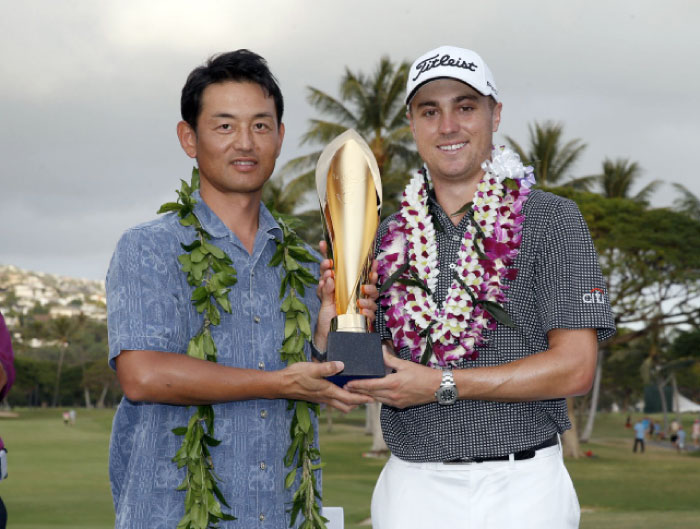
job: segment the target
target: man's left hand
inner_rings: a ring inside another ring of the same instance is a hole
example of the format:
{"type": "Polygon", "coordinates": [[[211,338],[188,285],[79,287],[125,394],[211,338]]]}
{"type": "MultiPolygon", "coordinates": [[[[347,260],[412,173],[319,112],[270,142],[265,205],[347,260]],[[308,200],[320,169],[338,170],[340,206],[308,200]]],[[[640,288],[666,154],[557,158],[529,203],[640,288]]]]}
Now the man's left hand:
{"type": "Polygon", "coordinates": [[[402,408],[436,401],[435,394],[441,383],[442,375],[440,370],[427,367],[417,363],[400,359],[384,348],[384,362],[387,368],[394,371],[383,378],[354,380],[347,383],[345,387],[349,391],[370,396],[380,403],[398,408],[402,408]]]}

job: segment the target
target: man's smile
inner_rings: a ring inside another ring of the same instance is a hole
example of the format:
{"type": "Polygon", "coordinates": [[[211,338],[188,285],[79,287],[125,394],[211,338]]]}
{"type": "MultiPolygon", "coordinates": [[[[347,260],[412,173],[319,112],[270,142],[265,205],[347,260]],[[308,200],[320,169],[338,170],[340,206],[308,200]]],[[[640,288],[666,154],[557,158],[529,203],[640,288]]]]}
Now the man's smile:
{"type": "Polygon", "coordinates": [[[465,146],[468,142],[462,142],[458,143],[448,144],[442,145],[438,145],[438,148],[442,151],[449,152],[458,150],[465,146]]]}

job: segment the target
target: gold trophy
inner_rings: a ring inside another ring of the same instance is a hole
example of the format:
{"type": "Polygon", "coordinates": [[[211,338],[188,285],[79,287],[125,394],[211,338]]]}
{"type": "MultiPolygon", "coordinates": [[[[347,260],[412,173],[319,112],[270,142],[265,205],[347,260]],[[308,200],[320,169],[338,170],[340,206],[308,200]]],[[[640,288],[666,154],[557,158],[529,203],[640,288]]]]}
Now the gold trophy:
{"type": "Polygon", "coordinates": [[[370,148],[358,133],[350,129],[334,139],[323,151],[316,166],[316,181],[325,232],[334,263],[336,316],[332,322],[327,346],[328,360],[341,360],[345,366],[343,372],[328,379],[340,385],[352,379],[383,377],[385,372],[379,335],[371,330],[365,317],[360,314],[357,304],[360,294],[361,285],[367,281],[382,202],[382,188],[377,162],[370,148]]]}

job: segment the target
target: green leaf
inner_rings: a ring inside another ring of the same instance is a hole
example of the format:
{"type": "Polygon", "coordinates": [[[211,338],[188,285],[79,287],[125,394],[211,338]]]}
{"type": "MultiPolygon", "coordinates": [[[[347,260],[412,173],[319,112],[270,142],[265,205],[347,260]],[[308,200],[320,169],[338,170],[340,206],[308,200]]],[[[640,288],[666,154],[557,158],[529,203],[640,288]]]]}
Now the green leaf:
{"type": "Polygon", "coordinates": [[[308,407],[306,403],[302,401],[298,401],[296,405],[295,415],[297,419],[299,426],[304,433],[308,433],[311,427],[311,422],[308,407]]]}
{"type": "Polygon", "coordinates": [[[158,208],[157,214],[168,213],[166,212],[174,211],[178,211],[181,209],[182,205],[178,203],[174,202],[169,202],[160,206],[159,210],[158,208]]]}
{"type": "Polygon", "coordinates": [[[289,488],[293,485],[296,478],[297,472],[296,468],[295,468],[288,473],[285,478],[285,488],[289,488]]]}
{"type": "Polygon", "coordinates": [[[512,190],[519,190],[519,186],[516,180],[511,178],[507,178],[503,180],[502,184],[506,187],[512,190]]]}
{"type": "Polygon", "coordinates": [[[224,253],[221,249],[213,244],[208,242],[204,242],[203,245],[207,250],[210,253],[215,257],[219,259],[223,258],[225,254],[224,253]]]}
{"type": "Polygon", "coordinates": [[[221,319],[220,312],[216,305],[210,303],[209,308],[209,318],[211,322],[212,325],[218,326],[220,323],[221,319]]]}
{"type": "Polygon", "coordinates": [[[187,252],[190,252],[201,245],[202,244],[200,240],[197,239],[188,245],[181,243],[181,247],[187,252]]]}
{"type": "Polygon", "coordinates": [[[499,303],[491,301],[485,300],[480,300],[476,302],[481,305],[496,321],[510,328],[516,328],[517,326],[506,311],[499,303]]]}
{"type": "Polygon", "coordinates": [[[398,278],[395,282],[409,286],[415,286],[426,292],[428,295],[432,295],[431,291],[425,284],[422,280],[410,278],[398,278]]]}
{"type": "Polygon", "coordinates": [[[433,346],[431,338],[429,334],[426,339],[426,346],[424,351],[419,362],[423,365],[427,365],[433,353],[433,346]]]}
{"type": "Polygon", "coordinates": [[[455,212],[450,215],[452,217],[457,216],[461,214],[470,212],[472,208],[474,202],[470,201],[465,204],[459,209],[455,212]]]}
{"type": "Polygon", "coordinates": [[[284,258],[284,266],[287,271],[293,271],[297,270],[301,267],[300,266],[296,260],[287,253],[285,253],[284,258]]]}
{"type": "Polygon", "coordinates": [[[379,291],[379,295],[383,294],[388,288],[390,288],[393,283],[397,281],[399,277],[405,273],[409,268],[409,264],[407,260],[397,271],[390,275],[384,283],[380,286],[379,291]]]}
{"type": "Polygon", "coordinates": [[[297,326],[297,322],[296,317],[292,318],[288,317],[285,322],[284,337],[286,339],[293,335],[296,330],[297,326]]]}
{"type": "Polygon", "coordinates": [[[194,302],[198,302],[208,298],[209,294],[206,288],[202,286],[200,286],[193,291],[191,296],[191,300],[194,302]]]}
{"type": "Polygon", "coordinates": [[[187,433],[187,428],[185,427],[176,427],[171,430],[173,434],[180,436],[185,435],[186,431],[187,433]]]}
{"type": "Polygon", "coordinates": [[[309,252],[304,247],[293,245],[289,245],[288,250],[289,254],[299,261],[306,262],[317,262],[317,259],[309,252]]]}
{"type": "Polygon", "coordinates": [[[300,330],[305,336],[310,337],[311,333],[310,324],[308,316],[302,313],[297,313],[297,316],[296,320],[298,324],[300,330]]]}

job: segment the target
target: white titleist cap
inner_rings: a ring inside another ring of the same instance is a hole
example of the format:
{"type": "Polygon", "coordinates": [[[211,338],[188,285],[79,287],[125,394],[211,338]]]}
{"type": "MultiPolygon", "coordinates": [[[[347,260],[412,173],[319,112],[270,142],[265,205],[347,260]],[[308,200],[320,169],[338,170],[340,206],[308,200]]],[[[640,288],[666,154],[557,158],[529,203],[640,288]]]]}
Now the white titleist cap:
{"type": "Polygon", "coordinates": [[[491,71],[481,57],[473,51],[466,49],[449,46],[443,46],[425,53],[412,64],[408,74],[405,103],[408,105],[418,89],[429,81],[445,78],[455,79],[469,85],[485,96],[492,96],[496,101],[500,101],[497,88],[491,71]]]}

